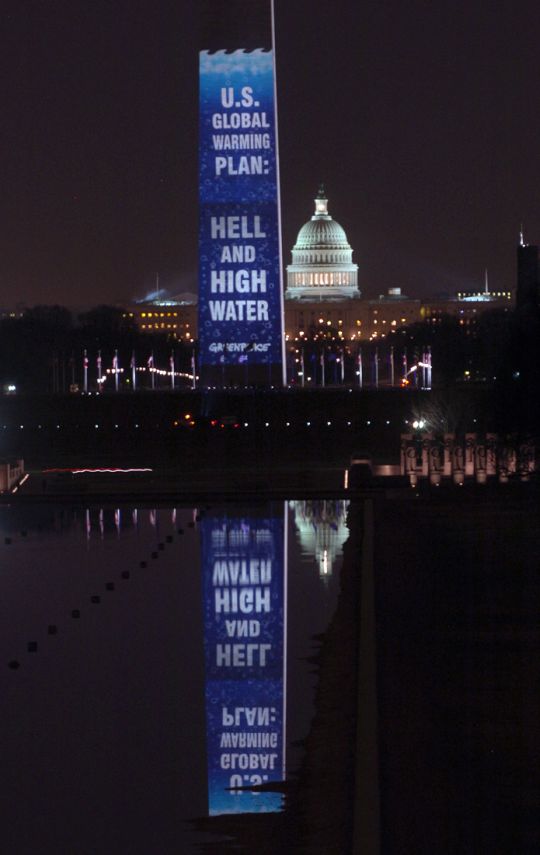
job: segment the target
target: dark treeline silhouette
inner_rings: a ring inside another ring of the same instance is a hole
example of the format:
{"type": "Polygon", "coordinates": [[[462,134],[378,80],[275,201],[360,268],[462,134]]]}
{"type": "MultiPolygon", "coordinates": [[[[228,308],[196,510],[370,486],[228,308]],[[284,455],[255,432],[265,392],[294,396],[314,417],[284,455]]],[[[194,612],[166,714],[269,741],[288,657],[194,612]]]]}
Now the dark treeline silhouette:
{"type": "MultiPolygon", "coordinates": [[[[466,383],[492,386],[500,393],[497,397],[503,415],[521,425],[536,426],[540,420],[540,406],[537,393],[540,381],[540,316],[538,312],[493,310],[479,315],[475,323],[467,323],[456,317],[446,316],[434,323],[417,323],[373,341],[344,341],[336,329],[308,330],[305,339],[287,343],[288,374],[291,384],[298,386],[300,365],[303,359],[305,377],[312,376],[311,385],[321,385],[323,360],[326,385],[357,385],[358,354],[361,348],[365,385],[373,386],[373,361],[378,358],[380,386],[389,385],[389,361],[392,348],[396,386],[402,377],[405,353],[409,368],[429,349],[433,364],[432,387],[440,391],[466,383]]],[[[154,367],[164,372],[170,370],[172,352],[176,371],[189,374],[195,345],[191,342],[181,342],[161,333],[141,333],[131,318],[119,308],[101,305],[75,318],[65,307],[38,305],[26,311],[23,317],[0,320],[0,381],[3,388],[12,383],[22,393],[68,392],[72,386],[83,388],[85,350],[88,363],[88,391],[96,389],[99,354],[103,374],[112,368],[116,350],[122,371],[119,387],[123,392],[130,389],[132,355],[140,369],[148,367],[152,355],[154,367]]],[[[151,374],[146,370],[137,374],[137,389],[151,388],[151,374]]],[[[154,388],[170,388],[170,376],[155,374],[154,388]]],[[[176,388],[189,388],[189,379],[178,377],[176,388]]],[[[108,379],[103,391],[115,391],[114,381],[108,379]]]]}
{"type": "Polygon", "coordinates": [[[460,324],[459,319],[451,317],[442,318],[441,323],[432,325],[416,324],[403,332],[415,344],[430,345],[433,356],[434,388],[449,393],[459,383],[491,385],[495,393],[492,397],[498,422],[508,429],[538,434],[540,427],[540,399],[538,395],[540,380],[540,314],[539,310],[509,311],[497,309],[480,315],[474,324],[460,324]]]}
{"type": "MultiPolygon", "coordinates": [[[[333,382],[335,372],[331,366],[344,355],[345,361],[345,373],[349,383],[356,375],[358,356],[361,351],[365,384],[371,385],[372,365],[378,355],[380,383],[387,386],[390,351],[393,351],[396,384],[404,375],[404,357],[409,370],[429,350],[432,358],[433,374],[433,385],[439,388],[447,388],[457,383],[497,383],[502,385],[521,380],[521,385],[533,383],[534,366],[538,364],[538,318],[507,310],[497,309],[479,315],[475,322],[450,315],[444,316],[432,323],[420,322],[391,332],[372,340],[347,341],[340,339],[338,331],[329,327],[308,329],[304,337],[288,343],[289,376],[293,376],[302,357],[307,373],[320,375],[319,364],[322,354],[327,362],[327,382],[333,382]]],[[[411,383],[415,383],[415,376],[410,376],[411,383]]]]}
{"type": "MultiPolygon", "coordinates": [[[[2,386],[15,385],[19,393],[40,393],[67,392],[74,384],[83,387],[85,350],[88,363],[88,389],[96,389],[98,355],[101,356],[102,373],[112,368],[116,350],[118,353],[118,365],[123,368],[122,388],[129,388],[127,381],[131,378],[130,364],[134,353],[137,366],[146,367],[152,354],[155,367],[170,371],[170,359],[173,352],[176,371],[188,373],[191,369],[192,344],[181,342],[160,334],[143,334],[122,310],[112,306],[99,306],[75,318],[65,307],[39,305],[29,309],[19,318],[7,318],[0,321],[0,382],[2,386]]],[[[140,389],[150,385],[149,375],[140,375],[140,389]]],[[[166,385],[166,379],[156,376],[156,385],[166,385]]],[[[115,384],[107,384],[111,390],[115,384]]]]}

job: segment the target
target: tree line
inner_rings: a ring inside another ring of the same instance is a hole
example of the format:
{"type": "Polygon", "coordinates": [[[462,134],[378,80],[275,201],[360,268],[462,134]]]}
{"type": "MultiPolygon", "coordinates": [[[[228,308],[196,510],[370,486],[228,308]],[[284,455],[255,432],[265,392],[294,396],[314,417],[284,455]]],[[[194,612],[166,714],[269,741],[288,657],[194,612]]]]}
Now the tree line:
{"type": "MultiPolygon", "coordinates": [[[[302,355],[306,367],[318,364],[322,354],[331,370],[327,379],[341,382],[336,359],[344,357],[348,365],[347,382],[351,383],[355,362],[360,347],[366,369],[373,362],[376,348],[382,361],[386,360],[390,348],[394,348],[397,377],[401,357],[405,351],[410,364],[429,348],[433,362],[433,388],[448,388],[458,383],[482,383],[496,386],[512,405],[536,412],[540,377],[540,316],[538,312],[494,309],[480,314],[473,324],[460,323],[460,318],[448,315],[435,324],[419,323],[403,328],[376,341],[343,341],[335,330],[327,330],[322,338],[319,330],[309,331],[302,342],[288,343],[290,366],[302,355]]],[[[115,353],[126,374],[134,353],[138,365],[147,365],[151,354],[157,367],[168,369],[173,351],[176,370],[190,373],[195,345],[162,333],[141,333],[132,318],[119,308],[101,305],[74,317],[66,307],[39,305],[29,309],[19,318],[5,318],[0,321],[0,380],[2,388],[14,384],[19,392],[44,393],[68,391],[73,382],[82,385],[84,355],[86,350],[90,377],[95,377],[97,355],[101,354],[103,371],[112,366],[115,353]]]]}
{"type": "Polygon", "coordinates": [[[22,317],[0,319],[0,383],[3,390],[12,385],[21,393],[41,393],[66,392],[75,384],[82,388],[85,354],[88,361],[88,373],[91,379],[91,387],[95,388],[98,355],[100,355],[103,373],[112,366],[115,355],[126,373],[134,353],[138,364],[146,366],[151,355],[156,366],[168,367],[173,350],[177,370],[190,372],[193,345],[159,334],[140,332],[132,319],[123,310],[110,306],[98,306],[75,317],[67,308],[56,305],[38,305],[26,310],[22,317]]]}

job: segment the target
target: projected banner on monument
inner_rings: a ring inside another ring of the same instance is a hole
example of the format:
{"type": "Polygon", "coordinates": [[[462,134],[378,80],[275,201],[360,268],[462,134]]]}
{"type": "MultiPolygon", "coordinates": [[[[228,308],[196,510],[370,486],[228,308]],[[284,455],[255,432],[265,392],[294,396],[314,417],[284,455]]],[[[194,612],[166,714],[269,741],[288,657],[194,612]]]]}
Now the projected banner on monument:
{"type": "Polygon", "coordinates": [[[282,795],[275,792],[252,792],[249,787],[283,780],[285,772],[285,583],[284,525],[283,516],[240,517],[240,516],[205,517],[201,522],[204,611],[209,815],[249,812],[279,811],[282,806],[282,795]]]}
{"type": "MultiPolygon", "coordinates": [[[[271,48],[271,9],[269,1],[245,0],[245,3],[217,4],[225,18],[223,36],[215,23],[210,36],[203,30],[200,58],[200,176],[199,289],[199,324],[200,364],[204,382],[206,368],[208,377],[220,378],[216,368],[234,366],[239,377],[253,367],[267,366],[265,378],[278,383],[281,379],[282,351],[282,302],[279,224],[277,146],[273,52],[271,48]],[[241,18],[244,10],[249,23],[249,10],[260,12],[247,35],[246,22],[230,20],[233,13],[241,18]]],[[[207,9],[215,6],[208,0],[207,9]]]]}

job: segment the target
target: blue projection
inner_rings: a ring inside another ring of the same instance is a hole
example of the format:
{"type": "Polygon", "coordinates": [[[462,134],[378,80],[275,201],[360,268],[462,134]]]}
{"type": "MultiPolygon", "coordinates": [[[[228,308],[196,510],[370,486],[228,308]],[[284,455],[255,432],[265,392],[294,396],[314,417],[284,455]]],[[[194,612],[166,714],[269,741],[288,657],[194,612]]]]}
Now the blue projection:
{"type": "Polygon", "coordinates": [[[240,788],[284,780],[285,773],[285,578],[283,517],[255,517],[204,517],[201,523],[204,608],[209,815],[279,811],[282,806],[282,794],[273,792],[254,792],[240,788]]]}
{"type": "Polygon", "coordinates": [[[251,364],[277,365],[282,363],[282,306],[278,195],[278,181],[273,52],[259,49],[248,52],[241,50],[200,53],[200,222],[199,245],[199,337],[201,366],[251,364]]]}

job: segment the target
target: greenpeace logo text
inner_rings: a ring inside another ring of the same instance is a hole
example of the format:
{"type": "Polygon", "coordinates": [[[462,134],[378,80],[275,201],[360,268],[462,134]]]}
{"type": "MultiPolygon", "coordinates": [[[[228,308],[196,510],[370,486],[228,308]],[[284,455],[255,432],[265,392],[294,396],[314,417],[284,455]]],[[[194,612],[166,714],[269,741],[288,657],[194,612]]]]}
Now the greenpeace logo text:
{"type": "Polygon", "coordinates": [[[235,342],[229,343],[215,342],[210,344],[209,350],[214,353],[221,353],[225,352],[236,353],[243,353],[249,347],[249,351],[263,353],[267,353],[270,347],[270,342],[263,342],[259,343],[251,342],[249,344],[245,342],[235,342]]]}

